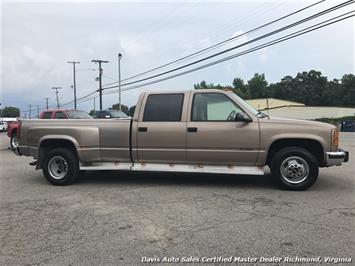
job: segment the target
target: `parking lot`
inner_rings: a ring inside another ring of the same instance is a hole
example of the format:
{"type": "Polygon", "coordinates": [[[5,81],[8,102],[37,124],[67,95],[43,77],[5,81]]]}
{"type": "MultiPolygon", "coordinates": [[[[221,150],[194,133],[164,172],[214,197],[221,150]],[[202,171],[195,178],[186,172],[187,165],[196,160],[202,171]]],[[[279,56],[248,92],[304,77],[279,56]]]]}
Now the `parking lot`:
{"type": "Polygon", "coordinates": [[[136,265],[141,263],[143,257],[153,258],[195,256],[200,257],[229,256],[252,257],[292,256],[305,257],[351,257],[355,248],[354,221],[355,133],[341,133],[341,146],[350,152],[350,162],[341,167],[322,168],[317,183],[307,191],[299,192],[284,191],[275,188],[270,175],[262,176],[239,176],[196,174],[146,173],[136,173],[105,171],[88,173],[71,186],[57,187],[48,184],[41,172],[28,165],[32,158],[18,157],[8,150],[8,138],[3,132],[0,137],[0,153],[1,175],[0,179],[1,199],[0,232],[1,236],[0,265],[136,265]]]}

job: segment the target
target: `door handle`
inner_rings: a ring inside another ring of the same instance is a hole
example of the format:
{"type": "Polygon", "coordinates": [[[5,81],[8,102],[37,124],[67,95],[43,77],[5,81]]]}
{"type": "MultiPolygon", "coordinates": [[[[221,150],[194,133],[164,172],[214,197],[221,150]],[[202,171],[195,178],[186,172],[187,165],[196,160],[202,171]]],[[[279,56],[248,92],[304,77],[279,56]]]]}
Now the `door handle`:
{"type": "Polygon", "coordinates": [[[189,132],[197,132],[198,131],[197,127],[188,127],[187,130],[189,132]]]}
{"type": "Polygon", "coordinates": [[[141,132],[147,132],[148,130],[148,128],[146,127],[138,127],[138,131],[141,132]]]}

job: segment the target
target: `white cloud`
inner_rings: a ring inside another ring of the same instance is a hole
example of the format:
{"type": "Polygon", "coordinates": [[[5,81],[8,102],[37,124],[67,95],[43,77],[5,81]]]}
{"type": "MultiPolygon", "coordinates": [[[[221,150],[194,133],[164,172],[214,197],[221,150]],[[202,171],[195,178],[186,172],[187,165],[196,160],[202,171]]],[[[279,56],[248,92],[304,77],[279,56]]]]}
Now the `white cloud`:
{"type": "Polygon", "coordinates": [[[44,52],[36,50],[32,46],[23,45],[18,47],[3,48],[3,67],[6,67],[6,71],[3,71],[2,87],[6,90],[11,90],[11,92],[23,92],[41,83],[45,79],[46,79],[55,72],[55,66],[53,58],[44,52]]]}
{"type": "Polygon", "coordinates": [[[269,49],[270,48],[266,47],[258,51],[258,54],[260,61],[264,63],[268,61],[269,57],[270,54],[269,49]]]}

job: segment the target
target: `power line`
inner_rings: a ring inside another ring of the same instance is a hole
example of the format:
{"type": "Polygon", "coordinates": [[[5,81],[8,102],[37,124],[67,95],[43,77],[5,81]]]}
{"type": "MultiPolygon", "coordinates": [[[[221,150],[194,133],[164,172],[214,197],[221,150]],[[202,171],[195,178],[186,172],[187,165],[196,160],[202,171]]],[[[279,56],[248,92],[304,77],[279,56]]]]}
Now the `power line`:
{"type": "MultiPolygon", "coordinates": [[[[170,79],[191,73],[204,68],[212,66],[237,57],[268,47],[285,41],[305,34],[336,23],[350,18],[355,16],[355,14],[344,17],[344,16],[355,12],[355,10],[351,11],[321,22],[284,36],[268,42],[246,50],[241,52],[234,55],[228,56],[223,58],[203,65],[192,69],[163,78],[138,85],[132,86],[122,90],[122,91],[126,91],[135,89],[140,88],[143,86],[151,85],[157,83],[170,79]]],[[[117,90],[113,91],[104,93],[105,95],[115,93],[117,90]]]]}
{"type": "MultiPolygon", "coordinates": [[[[291,28],[321,16],[334,11],[338,9],[354,3],[354,0],[350,0],[340,4],[327,9],[293,23],[263,35],[258,37],[251,40],[224,50],[220,52],[213,54],[209,56],[190,63],[158,74],[154,75],[138,80],[121,84],[121,86],[125,86],[130,85],[151,79],[171,73],[176,71],[190,66],[207,60],[223,54],[244,46],[249,44],[271,36],[291,28]]],[[[103,88],[108,89],[119,87],[116,85],[114,86],[103,88]]]]}
{"type": "MultiPolygon", "coordinates": [[[[126,91],[157,83],[180,76],[202,69],[213,65],[218,64],[231,59],[259,50],[276,44],[296,37],[307,33],[330,25],[335,23],[349,18],[355,16],[353,15],[333,21],[334,19],[342,17],[353,12],[354,10],[343,14],[321,22],[313,25],[309,27],[303,29],[284,36],[268,42],[246,50],[234,55],[229,56],[209,63],[180,73],[156,80],[152,81],[146,83],[133,86],[124,89],[121,91],[126,91]]],[[[78,100],[82,103],[89,101],[98,96],[87,98],[96,93],[96,91],[82,97],[78,100]]],[[[116,93],[116,90],[111,92],[103,92],[104,95],[116,93]]]]}
{"type": "MultiPolygon", "coordinates": [[[[125,91],[156,83],[169,79],[190,73],[206,67],[208,67],[243,55],[275,44],[299,36],[308,32],[304,32],[298,34],[294,36],[290,36],[296,33],[290,34],[278,39],[272,41],[265,44],[260,45],[242,52],[235,55],[229,56],[213,62],[197,67],[193,69],[163,78],[142,84],[129,87],[121,91],[125,91]]],[[[306,19],[301,20],[303,23],[313,17],[317,15],[326,13],[331,12],[330,10],[336,9],[354,2],[355,1],[348,1],[333,7],[329,9],[325,10],[306,19]]],[[[98,91],[94,91],[78,99],[78,101],[84,100],[97,92],[98,91]]],[[[317,28],[321,28],[345,19],[352,17],[351,16],[332,22],[317,28]]],[[[108,88],[102,88],[105,89],[112,89],[118,86],[113,86],[108,88]]],[[[108,92],[104,95],[114,93],[112,92],[108,92]]],[[[72,100],[71,102],[62,105],[67,105],[73,102],[72,100]]],[[[319,23],[317,25],[324,23],[325,22],[319,23]]],[[[300,23],[300,21],[296,22],[296,23],[300,23]]],[[[308,31],[312,31],[316,29],[314,29],[308,31]]],[[[295,23],[291,24],[291,25],[295,24],[295,23]]],[[[305,29],[301,30],[304,31],[305,29]]],[[[128,85],[124,84],[122,85],[128,85]]],[[[334,19],[336,18],[331,18],[334,19]]],[[[21,111],[24,112],[26,111],[21,111]]]]}
{"type": "Polygon", "coordinates": [[[192,58],[200,54],[207,52],[223,45],[230,42],[254,32],[271,25],[284,19],[299,13],[314,6],[326,1],[327,0],[322,0],[315,3],[302,8],[290,13],[264,24],[252,29],[247,31],[244,33],[234,36],[223,41],[217,43],[213,45],[200,50],[188,55],[157,67],[129,77],[122,80],[122,81],[126,81],[143,75],[165,67],[179,62],[184,61],[187,59],[192,58]]]}

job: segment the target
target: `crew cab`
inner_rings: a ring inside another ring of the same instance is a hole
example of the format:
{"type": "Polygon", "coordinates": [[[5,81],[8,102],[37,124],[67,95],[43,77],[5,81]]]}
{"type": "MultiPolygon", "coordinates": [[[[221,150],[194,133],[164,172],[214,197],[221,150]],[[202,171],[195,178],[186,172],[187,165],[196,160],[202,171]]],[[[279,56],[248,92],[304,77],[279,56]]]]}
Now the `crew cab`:
{"type": "Polygon", "coordinates": [[[349,160],[349,153],[338,148],[339,140],[339,130],[333,125],[317,122],[270,117],[255,110],[233,92],[220,90],[194,90],[177,92],[143,92],[139,97],[133,118],[124,119],[66,120],[22,120],[18,133],[19,145],[14,151],[19,155],[31,156],[37,160],[31,164],[42,170],[47,180],[53,185],[66,185],[72,183],[83,170],[118,170],[141,171],[190,172],[255,175],[263,175],[266,166],[270,167],[272,175],[282,187],[292,190],[302,190],[311,186],[317,180],[319,167],[327,167],[341,164],[349,160]]]}
{"type": "MultiPolygon", "coordinates": [[[[39,119],[91,119],[90,115],[84,111],[79,110],[63,109],[53,109],[55,110],[50,110],[42,111],[39,116],[39,119]]],[[[18,146],[18,142],[17,135],[19,124],[16,120],[15,122],[13,122],[9,125],[7,134],[10,139],[10,145],[13,149],[14,148],[18,146]]]]}

